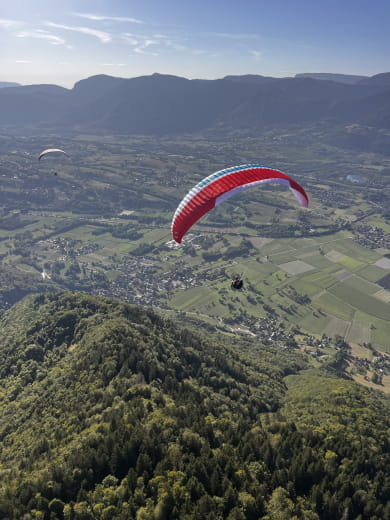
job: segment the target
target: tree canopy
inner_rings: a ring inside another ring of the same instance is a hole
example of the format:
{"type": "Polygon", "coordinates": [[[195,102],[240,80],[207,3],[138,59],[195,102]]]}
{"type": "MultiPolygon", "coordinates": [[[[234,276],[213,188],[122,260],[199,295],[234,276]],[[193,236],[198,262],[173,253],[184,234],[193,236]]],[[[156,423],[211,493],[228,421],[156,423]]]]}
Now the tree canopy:
{"type": "Polygon", "coordinates": [[[0,374],[0,481],[0,517],[10,519],[181,519],[331,519],[340,518],[370,520],[390,518],[389,439],[389,404],[380,394],[357,386],[354,382],[337,378],[333,373],[308,371],[304,358],[245,340],[227,340],[211,333],[207,337],[175,323],[150,310],[80,293],[58,292],[29,296],[5,313],[1,319],[0,374]]]}

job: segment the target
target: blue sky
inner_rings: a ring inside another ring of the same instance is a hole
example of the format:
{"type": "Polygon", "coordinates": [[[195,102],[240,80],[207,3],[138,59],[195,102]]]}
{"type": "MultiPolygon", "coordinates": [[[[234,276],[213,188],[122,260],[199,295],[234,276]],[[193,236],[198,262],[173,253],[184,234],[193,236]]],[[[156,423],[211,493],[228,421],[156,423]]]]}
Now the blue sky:
{"type": "Polygon", "coordinates": [[[390,71],[390,0],[119,0],[0,0],[0,81],[16,81],[23,84],[50,83],[71,87],[76,81],[95,74],[131,77],[155,73],[171,74],[192,78],[215,79],[231,74],[258,74],[278,77],[291,76],[301,72],[327,72],[368,75],[390,71]]]}

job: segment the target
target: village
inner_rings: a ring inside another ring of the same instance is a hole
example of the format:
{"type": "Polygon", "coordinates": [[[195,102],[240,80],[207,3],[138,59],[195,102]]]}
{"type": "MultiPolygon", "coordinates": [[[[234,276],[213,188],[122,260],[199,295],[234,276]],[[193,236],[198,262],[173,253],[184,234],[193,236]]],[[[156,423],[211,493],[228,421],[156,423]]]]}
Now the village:
{"type": "Polygon", "coordinates": [[[354,226],[355,237],[354,238],[355,241],[364,247],[371,249],[382,248],[390,249],[390,233],[386,233],[382,228],[377,227],[363,224],[359,224],[354,226]]]}

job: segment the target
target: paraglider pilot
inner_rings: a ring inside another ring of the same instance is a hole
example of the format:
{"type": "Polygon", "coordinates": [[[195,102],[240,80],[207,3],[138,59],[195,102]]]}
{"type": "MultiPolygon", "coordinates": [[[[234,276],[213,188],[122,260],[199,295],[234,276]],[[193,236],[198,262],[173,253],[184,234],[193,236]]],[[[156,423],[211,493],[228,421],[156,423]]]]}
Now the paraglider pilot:
{"type": "Polygon", "coordinates": [[[231,282],[231,288],[236,289],[241,289],[243,286],[243,280],[236,276],[231,282]]]}

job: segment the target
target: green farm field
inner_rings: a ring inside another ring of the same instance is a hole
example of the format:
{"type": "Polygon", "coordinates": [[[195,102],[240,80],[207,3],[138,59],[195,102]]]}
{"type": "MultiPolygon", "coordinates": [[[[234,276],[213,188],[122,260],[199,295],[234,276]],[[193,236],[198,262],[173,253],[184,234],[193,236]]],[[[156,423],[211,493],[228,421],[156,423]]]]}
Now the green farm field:
{"type": "Polygon", "coordinates": [[[360,270],[359,271],[359,276],[360,276],[367,280],[372,282],[376,282],[382,278],[386,273],[383,269],[374,265],[367,265],[367,266],[360,270]]]}
{"type": "Polygon", "coordinates": [[[351,287],[367,295],[372,295],[379,291],[378,285],[368,281],[363,278],[359,275],[353,275],[343,281],[343,284],[346,286],[351,287]]]}
{"type": "Polygon", "coordinates": [[[354,309],[344,301],[330,293],[326,292],[320,296],[313,301],[313,305],[318,308],[330,315],[343,320],[348,321],[352,319],[354,314],[354,309]]]}
{"type": "Polygon", "coordinates": [[[336,296],[341,300],[349,304],[355,308],[382,320],[388,320],[390,315],[390,310],[389,305],[371,296],[344,283],[341,283],[330,289],[330,292],[336,296]]]}
{"type": "Polygon", "coordinates": [[[322,336],[324,330],[327,330],[328,324],[332,322],[332,318],[327,315],[320,315],[315,311],[306,314],[299,322],[300,327],[304,330],[310,333],[318,336],[322,336]]]}
{"type": "Polygon", "coordinates": [[[370,326],[371,338],[371,343],[378,349],[390,353],[390,344],[389,340],[390,336],[390,320],[388,319],[384,320],[378,319],[369,314],[367,314],[361,311],[357,311],[355,315],[355,319],[362,322],[366,323],[370,326]]]}

